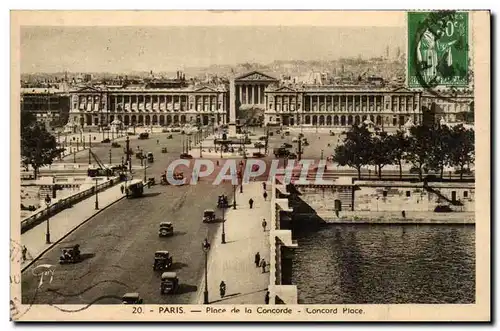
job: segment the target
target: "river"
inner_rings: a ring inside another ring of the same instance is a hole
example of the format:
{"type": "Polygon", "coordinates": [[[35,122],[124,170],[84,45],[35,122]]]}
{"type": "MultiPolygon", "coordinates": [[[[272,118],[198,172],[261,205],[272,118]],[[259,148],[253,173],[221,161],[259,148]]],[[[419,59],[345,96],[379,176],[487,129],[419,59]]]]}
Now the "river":
{"type": "Polygon", "coordinates": [[[291,284],[297,285],[299,304],[338,304],[425,303],[475,303],[475,225],[469,225],[329,225],[325,225],[313,230],[294,230],[294,239],[298,240],[298,247],[292,255],[291,284]]]}

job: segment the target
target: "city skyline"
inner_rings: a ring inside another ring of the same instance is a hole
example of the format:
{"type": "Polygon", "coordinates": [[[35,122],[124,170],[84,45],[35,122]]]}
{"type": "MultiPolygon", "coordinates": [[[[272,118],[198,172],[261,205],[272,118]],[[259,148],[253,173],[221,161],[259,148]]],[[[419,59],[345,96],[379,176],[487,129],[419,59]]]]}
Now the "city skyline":
{"type": "Polygon", "coordinates": [[[388,46],[392,57],[395,49],[405,51],[404,29],[397,27],[288,27],[203,27],[193,27],[25,27],[21,29],[21,73],[94,72],[104,72],[113,73],[153,71],[158,72],[169,72],[196,67],[208,67],[212,65],[235,65],[243,63],[259,63],[266,64],[281,60],[324,61],[333,61],[343,58],[369,58],[386,56],[388,46]]]}

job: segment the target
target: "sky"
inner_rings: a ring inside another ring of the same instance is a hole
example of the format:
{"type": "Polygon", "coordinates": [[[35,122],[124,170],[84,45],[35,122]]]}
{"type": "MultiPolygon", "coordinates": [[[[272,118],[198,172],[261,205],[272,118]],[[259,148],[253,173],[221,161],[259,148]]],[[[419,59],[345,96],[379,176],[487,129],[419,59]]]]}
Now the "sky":
{"type": "Polygon", "coordinates": [[[384,55],[387,46],[393,51],[399,46],[404,53],[405,47],[405,29],[398,27],[293,27],[288,26],[250,27],[200,26],[164,27],[21,27],[21,73],[52,72],[104,72],[123,73],[135,71],[164,71],[169,72],[191,67],[205,67],[214,64],[226,64],[231,65],[248,62],[266,64],[278,60],[335,60],[342,57],[361,57],[365,59],[384,55]]]}

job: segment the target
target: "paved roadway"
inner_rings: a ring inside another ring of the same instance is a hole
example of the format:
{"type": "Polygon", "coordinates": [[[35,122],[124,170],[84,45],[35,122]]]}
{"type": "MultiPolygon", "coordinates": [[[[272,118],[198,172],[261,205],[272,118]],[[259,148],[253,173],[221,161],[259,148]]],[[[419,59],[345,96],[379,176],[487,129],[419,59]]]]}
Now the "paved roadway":
{"type": "MultiPolygon", "coordinates": [[[[79,264],[57,266],[53,281],[50,285],[45,284],[37,291],[39,279],[33,275],[33,267],[28,268],[22,275],[22,291],[24,303],[80,304],[93,302],[103,296],[109,296],[97,301],[102,304],[120,303],[119,297],[127,292],[138,291],[146,303],[189,303],[195,300],[197,288],[201,283],[204,267],[204,254],[201,249],[201,242],[208,235],[211,239],[220,224],[205,225],[201,220],[204,209],[215,207],[217,196],[223,193],[231,196],[232,188],[229,184],[217,186],[202,182],[195,186],[189,185],[180,187],[156,185],[146,190],[144,198],[122,200],[97,215],[44,255],[34,266],[45,263],[57,265],[61,246],[79,243],[86,259],[79,264]],[[153,272],[152,267],[155,250],[168,250],[173,254],[174,268],[180,279],[181,286],[179,294],[172,296],[161,296],[159,289],[161,272],[153,272]],[[158,224],[162,221],[173,221],[175,234],[172,238],[158,238],[158,224]]],[[[181,136],[175,136],[171,141],[159,135],[161,144],[157,145],[155,136],[148,140],[141,140],[139,144],[145,150],[153,152],[156,158],[154,164],[149,168],[147,177],[154,175],[158,180],[169,161],[177,158],[182,149],[181,136]],[[169,154],[161,154],[161,147],[167,145],[169,154]]],[[[135,149],[138,141],[134,141],[130,147],[135,149]]],[[[95,151],[105,154],[107,150],[95,151]]],[[[142,172],[136,175],[142,179],[142,172]]]]}

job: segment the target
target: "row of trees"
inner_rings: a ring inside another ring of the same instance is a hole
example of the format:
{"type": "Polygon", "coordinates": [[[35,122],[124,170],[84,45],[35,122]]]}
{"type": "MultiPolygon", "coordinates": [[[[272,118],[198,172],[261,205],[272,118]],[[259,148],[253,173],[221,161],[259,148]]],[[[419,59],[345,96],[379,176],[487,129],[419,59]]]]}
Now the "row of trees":
{"type": "Polygon", "coordinates": [[[32,166],[35,179],[37,178],[39,168],[46,165],[52,164],[53,160],[63,151],[58,148],[55,136],[54,136],[47,131],[45,125],[36,121],[35,116],[29,112],[21,112],[21,160],[24,167],[32,166]]]}
{"type": "Polygon", "coordinates": [[[357,170],[359,179],[361,175],[361,167],[371,165],[375,165],[380,179],[382,175],[382,169],[387,165],[398,165],[401,179],[404,162],[409,162],[418,174],[421,181],[424,172],[431,171],[438,173],[442,179],[445,166],[455,167],[460,172],[460,179],[474,161],[475,152],[474,143],[474,130],[465,128],[462,124],[451,128],[445,125],[426,126],[422,125],[411,127],[408,134],[403,131],[399,131],[392,135],[385,132],[372,132],[366,125],[358,126],[354,125],[347,133],[343,143],[336,147],[333,160],[343,166],[347,165],[357,170]]]}

